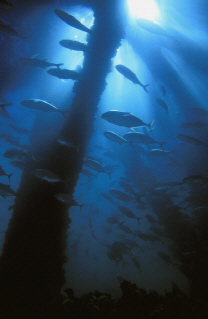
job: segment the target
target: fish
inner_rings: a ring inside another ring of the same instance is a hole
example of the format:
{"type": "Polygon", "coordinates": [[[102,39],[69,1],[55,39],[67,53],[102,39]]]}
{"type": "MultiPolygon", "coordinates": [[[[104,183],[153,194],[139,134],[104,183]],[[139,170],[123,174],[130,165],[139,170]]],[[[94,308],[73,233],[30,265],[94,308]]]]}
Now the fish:
{"type": "Polygon", "coordinates": [[[189,129],[190,128],[203,128],[208,126],[208,124],[203,122],[200,120],[199,121],[191,122],[182,123],[178,126],[181,128],[189,129]]]}
{"type": "Polygon", "coordinates": [[[22,160],[26,159],[28,157],[28,153],[26,151],[17,149],[15,148],[11,148],[9,149],[8,149],[4,152],[3,157],[11,159],[15,159],[22,160]]]}
{"type": "Polygon", "coordinates": [[[115,201],[110,197],[112,196],[108,196],[110,195],[104,192],[99,193],[108,201],[111,203],[114,203],[115,205],[115,201]]]}
{"type": "Polygon", "coordinates": [[[71,143],[67,138],[63,136],[60,136],[56,138],[56,142],[60,145],[65,147],[69,149],[74,148],[78,151],[79,151],[78,147],[71,143]]]}
{"type": "Polygon", "coordinates": [[[33,169],[31,173],[32,173],[32,175],[43,181],[47,181],[49,183],[59,183],[64,181],[59,177],[59,176],[52,172],[48,170],[42,169],[33,169]]]}
{"type": "Polygon", "coordinates": [[[73,70],[65,69],[56,68],[52,68],[47,70],[47,73],[51,75],[59,78],[60,79],[65,79],[78,80],[80,77],[80,73],[77,72],[73,70]]]}
{"type": "Polygon", "coordinates": [[[97,175],[91,173],[90,171],[83,168],[82,167],[81,172],[82,174],[86,176],[90,177],[94,176],[92,177],[97,177],[97,175]]]}
{"type": "Polygon", "coordinates": [[[104,173],[108,174],[109,178],[111,178],[111,174],[114,172],[107,172],[98,161],[89,159],[84,161],[84,165],[85,165],[90,168],[98,172],[99,173],[104,173]]]}
{"type": "Polygon", "coordinates": [[[9,174],[5,174],[7,173],[3,170],[2,166],[0,166],[0,176],[7,176],[10,184],[10,179],[13,174],[14,173],[9,174]]]}
{"type": "Polygon", "coordinates": [[[21,57],[23,58],[19,58],[18,61],[19,61],[23,64],[28,66],[39,67],[44,69],[48,67],[56,66],[58,68],[64,64],[65,63],[52,63],[47,61],[47,59],[40,59],[33,57],[32,58],[26,57],[21,57]]]}
{"type": "Polygon", "coordinates": [[[16,192],[15,191],[11,189],[10,185],[5,184],[1,183],[0,184],[0,196],[3,196],[1,197],[6,198],[6,196],[16,196],[16,192]]]}
{"type": "Polygon", "coordinates": [[[118,224],[119,222],[119,218],[118,220],[117,215],[114,215],[110,216],[106,219],[107,223],[112,224],[118,224]]]}
{"type": "Polygon", "coordinates": [[[87,45],[83,43],[78,41],[72,40],[62,39],[64,40],[59,41],[59,44],[64,47],[71,50],[80,51],[86,51],[87,49],[87,45]]]}
{"type": "Polygon", "coordinates": [[[8,119],[12,119],[13,121],[13,119],[10,115],[5,108],[5,107],[10,106],[13,104],[11,103],[0,103],[0,116],[4,117],[8,119]]]}
{"type": "Polygon", "coordinates": [[[6,0],[1,0],[0,3],[0,10],[13,11],[14,9],[13,5],[9,2],[6,0]]]}
{"type": "Polygon", "coordinates": [[[175,265],[171,259],[170,256],[169,257],[166,253],[162,252],[158,252],[157,254],[159,257],[161,259],[165,262],[169,264],[172,264],[174,267],[175,265]]]}
{"type": "Polygon", "coordinates": [[[208,147],[208,143],[204,142],[199,140],[194,137],[193,137],[186,135],[182,134],[178,134],[177,137],[178,138],[181,140],[194,145],[199,145],[208,147]]]}
{"type": "Polygon", "coordinates": [[[29,99],[27,100],[23,100],[21,103],[23,106],[34,109],[39,110],[46,112],[59,112],[65,117],[66,117],[65,114],[67,111],[63,111],[59,109],[53,105],[43,100],[39,99],[29,99]]]}
{"type": "Polygon", "coordinates": [[[141,239],[145,241],[152,241],[154,245],[155,240],[156,241],[161,241],[161,239],[157,236],[153,234],[148,234],[138,231],[136,235],[141,239]]]}
{"type": "Polygon", "coordinates": [[[201,108],[196,107],[192,107],[194,108],[191,108],[192,112],[196,113],[198,115],[207,117],[208,115],[208,111],[201,108]]]}
{"type": "Polygon", "coordinates": [[[132,230],[127,226],[122,223],[119,223],[117,226],[118,228],[127,234],[133,234],[132,230]]]}
{"type": "Polygon", "coordinates": [[[136,217],[133,213],[132,210],[129,209],[124,206],[118,206],[119,209],[122,214],[129,218],[133,218],[137,220],[138,223],[140,223],[140,219],[141,219],[140,217],[136,217]]]}
{"type": "Polygon", "coordinates": [[[58,193],[54,195],[55,198],[63,204],[71,206],[79,206],[80,208],[81,211],[84,204],[78,204],[74,198],[70,195],[66,193],[58,193]]]}
{"type": "Polygon", "coordinates": [[[167,143],[165,142],[159,142],[155,140],[151,137],[138,132],[130,132],[126,134],[123,137],[127,140],[132,143],[135,142],[135,143],[139,143],[147,145],[152,144],[159,144],[162,149],[163,149],[163,145],[167,143]]]}
{"type": "Polygon", "coordinates": [[[120,179],[119,184],[125,191],[126,191],[135,196],[137,196],[137,195],[134,191],[130,184],[127,183],[121,180],[120,179]]]}
{"type": "Polygon", "coordinates": [[[159,98],[157,98],[156,101],[159,105],[165,109],[167,115],[169,112],[168,105],[166,103],[163,99],[159,98]]]}
{"type": "Polygon", "coordinates": [[[162,93],[163,97],[166,96],[166,88],[162,85],[161,84],[160,89],[162,93]]]}
{"type": "Polygon", "coordinates": [[[148,93],[147,89],[145,88],[150,85],[149,84],[145,85],[142,84],[137,77],[135,73],[133,73],[130,69],[125,66],[120,64],[115,66],[116,70],[120,73],[125,77],[131,81],[135,84],[137,84],[141,86],[145,91],[146,92],[148,93]]]}
{"type": "Polygon", "coordinates": [[[19,160],[12,160],[14,161],[10,161],[9,164],[12,165],[12,166],[20,169],[23,170],[25,169],[26,165],[23,161],[19,160]]]}
{"type": "Polygon", "coordinates": [[[111,140],[121,145],[125,143],[127,143],[129,142],[122,137],[115,133],[111,131],[105,131],[104,133],[105,137],[106,137],[111,140]]]}
{"type": "Polygon", "coordinates": [[[159,35],[167,37],[172,38],[172,36],[158,24],[157,24],[152,21],[148,19],[142,18],[138,18],[136,21],[137,25],[141,27],[143,29],[149,32],[159,35]]]}
{"type": "Polygon", "coordinates": [[[7,36],[17,38],[23,39],[23,40],[27,41],[27,38],[20,35],[9,25],[11,24],[6,23],[1,20],[0,21],[0,33],[7,36]]]}
{"type": "Polygon", "coordinates": [[[167,151],[159,149],[153,149],[149,151],[148,154],[148,155],[155,156],[166,156],[170,154],[175,153],[175,150],[171,151],[167,151]]]}
{"type": "Polygon", "coordinates": [[[111,123],[116,125],[125,127],[130,128],[138,127],[143,126],[148,126],[150,129],[151,130],[154,120],[153,119],[150,123],[146,123],[131,113],[127,112],[123,112],[116,110],[112,110],[106,112],[101,115],[101,118],[111,123]]]}
{"type": "Polygon", "coordinates": [[[110,188],[109,192],[108,190],[109,194],[122,201],[127,202],[134,200],[136,199],[123,192],[117,189],[112,188],[111,190],[110,188]]]}
{"type": "Polygon", "coordinates": [[[199,183],[197,182],[202,183],[207,183],[208,181],[208,176],[207,176],[203,174],[198,174],[194,175],[190,175],[186,177],[185,176],[182,180],[182,183],[194,183],[192,182],[196,183],[195,182],[199,183]]]}
{"type": "Polygon", "coordinates": [[[155,224],[157,221],[155,218],[148,214],[146,214],[145,217],[150,223],[155,224]]]}
{"type": "Polygon", "coordinates": [[[29,135],[30,133],[30,131],[29,130],[24,128],[17,127],[13,124],[11,123],[9,124],[10,128],[11,128],[18,133],[21,134],[29,135]]]}
{"type": "Polygon", "coordinates": [[[133,258],[132,259],[132,260],[136,268],[141,272],[143,272],[141,269],[140,263],[139,263],[137,259],[133,258]]]}
{"type": "Polygon", "coordinates": [[[54,9],[55,14],[62,20],[69,25],[75,28],[88,33],[93,34],[93,31],[88,28],[85,26],[80,22],[72,15],[71,15],[60,9],[56,8],[57,9],[54,9]]]}

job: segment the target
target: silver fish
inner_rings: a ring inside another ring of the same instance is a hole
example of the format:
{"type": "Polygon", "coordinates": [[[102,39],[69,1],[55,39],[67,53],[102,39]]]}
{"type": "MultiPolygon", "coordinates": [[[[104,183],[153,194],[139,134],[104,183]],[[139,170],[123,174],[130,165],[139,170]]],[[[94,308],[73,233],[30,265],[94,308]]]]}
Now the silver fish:
{"type": "Polygon", "coordinates": [[[130,142],[134,142],[143,144],[147,145],[152,144],[159,144],[162,149],[163,147],[163,145],[167,143],[165,142],[159,142],[155,140],[151,137],[138,132],[130,132],[126,134],[123,137],[130,142]]]}
{"type": "Polygon", "coordinates": [[[167,37],[172,38],[172,36],[158,24],[157,24],[152,21],[148,19],[142,18],[140,18],[136,20],[137,25],[141,27],[143,29],[149,32],[159,35],[167,37]]]}
{"type": "Polygon", "coordinates": [[[48,170],[42,169],[36,169],[32,170],[32,175],[36,176],[38,179],[49,182],[50,183],[56,183],[63,182],[61,178],[59,176],[52,172],[48,170]]]}
{"type": "Polygon", "coordinates": [[[100,163],[95,160],[87,159],[89,160],[85,160],[84,165],[85,165],[90,168],[98,172],[99,173],[104,173],[108,174],[108,175],[111,179],[111,173],[113,172],[108,172],[104,169],[100,163]]]}
{"type": "Polygon", "coordinates": [[[123,192],[117,189],[112,188],[111,190],[110,188],[109,192],[108,190],[109,194],[122,201],[127,202],[134,200],[136,199],[123,192]]]}
{"type": "Polygon", "coordinates": [[[66,193],[58,193],[54,195],[55,198],[63,204],[65,204],[71,206],[79,206],[81,211],[82,207],[85,204],[78,204],[74,198],[70,195],[66,193]]]}
{"type": "Polygon", "coordinates": [[[129,142],[122,137],[115,133],[110,131],[105,131],[107,132],[104,132],[105,137],[106,137],[111,140],[119,144],[123,144],[129,142]]]}
{"type": "Polygon", "coordinates": [[[37,99],[29,99],[27,100],[23,100],[21,103],[23,106],[34,109],[39,110],[41,110],[45,112],[58,112],[62,113],[63,116],[65,116],[65,113],[68,111],[63,111],[59,109],[53,105],[43,100],[37,99]]]}
{"type": "Polygon", "coordinates": [[[171,151],[167,151],[159,149],[153,149],[151,150],[150,150],[148,154],[152,156],[166,156],[170,154],[175,153],[175,150],[171,151]]]}
{"type": "Polygon", "coordinates": [[[203,122],[200,120],[199,121],[191,122],[181,123],[181,125],[179,127],[187,129],[192,128],[203,128],[207,126],[208,126],[208,124],[203,122]]]}
{"type": "Polygon", "coordinates": [[[131,81],[135,84],[137,84],[141,86],[145,91],[146,92],[148,93],[147,89],[145,88],[150,85],[149,84],[145,85],[142,84],[137,77],[135,73],[133,73],[130,69],[123,65],[116,65],[115,67],[117,70],[119,72],[125,77],[131,81]]]}
{"type": "Polygon", "coordinates": [[[26,159],[28,156],[27,152],[25,152],[25,151],[14,148],[9,148],[11,149],[8,149],[4,152],[3,157],[11,159],[15,159],[22,160],[26,159]]]}
{"type": "Polygon", "coordinates": [[[194,145],[198,145],[207,146],[208,148],[208,144],[205,142],[199,140],[194,137],[188,136],[189,135],[178,134],[177,137],[178,138],[181,140],[194,145]]]}
{"type": "Polygon", "coordinates": [[[0,183],[0,196],[3,196],[1,197],[6,198],[6,196],[16,196],[16,192],[15,191],[11,189],[10,185],[5,185],[7,184],[0,183]]]}

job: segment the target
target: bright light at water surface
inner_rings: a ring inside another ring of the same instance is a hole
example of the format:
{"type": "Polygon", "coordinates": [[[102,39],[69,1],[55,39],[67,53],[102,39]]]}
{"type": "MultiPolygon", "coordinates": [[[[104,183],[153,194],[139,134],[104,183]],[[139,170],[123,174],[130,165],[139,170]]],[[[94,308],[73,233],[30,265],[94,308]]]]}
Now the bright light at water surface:
{"type": "Polygon", "coordinates": [[[142,18],[151,20],[155,22],[156,22],[159,17],[160,13],[158,8],[154,1],[155,0],[128,0],[128,6],[131,17],[138,18],[142,18]]]}

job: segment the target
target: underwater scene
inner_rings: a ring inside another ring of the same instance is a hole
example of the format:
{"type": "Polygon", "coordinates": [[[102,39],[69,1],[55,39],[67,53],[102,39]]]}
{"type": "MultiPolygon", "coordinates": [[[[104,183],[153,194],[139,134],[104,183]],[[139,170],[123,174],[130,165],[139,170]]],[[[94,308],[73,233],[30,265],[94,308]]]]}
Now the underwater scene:
{"type": "Polygon", "coordinates": [[[37,0],[0,0],[0,43],[1,47],[0,72],[0,261],[0,315],[2,319],[31,318],[109,318],[113,319],[132,318],[208,318],[208,103],[208,41],[208,4],[206,0],[37,0]]]}

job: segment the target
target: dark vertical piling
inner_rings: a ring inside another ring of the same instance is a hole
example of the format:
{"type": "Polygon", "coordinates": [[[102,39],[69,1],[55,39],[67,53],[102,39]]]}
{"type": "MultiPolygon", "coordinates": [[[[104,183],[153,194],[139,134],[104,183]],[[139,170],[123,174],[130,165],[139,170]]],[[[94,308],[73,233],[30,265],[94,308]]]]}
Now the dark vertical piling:
{"type": "Polygon", "coordinates": [[[121,16],[120,12],[123,1],[119,0],[102,0],[92,2],[95,18],[93,29],[93,35],[89,35],[88,42],[89,49],[85,54],[81,79],[74,86],[75,95],[64,127],[61,134],[70,140],[76,147],[69,149],[65,148],[54,142],[46,154],[38,161],[32,161],[23,173],[15,201],[14,211],[7,230],[0,263],[0,289],[1,311],[2,318],[17,318],[17,316],[31,318],[54,312],[59,303],[59,292],[65,281],[63,264],[66,260],[65,253],[68,223],[69,223],[68,210],[70,206],[61,204],[54,196],[57,192],[64,192],[72,195],[74,191],[82,165],[84,156],[93,128],[94,119],[100,97],[106,86],[106,76],[111,70],[111,58],[115,56],[123,35],[121,16]],[[41,168],[54,172],[65,182],[51,184],[40,180],[31,174],[31,170],[35,168],[41,168]]]}

